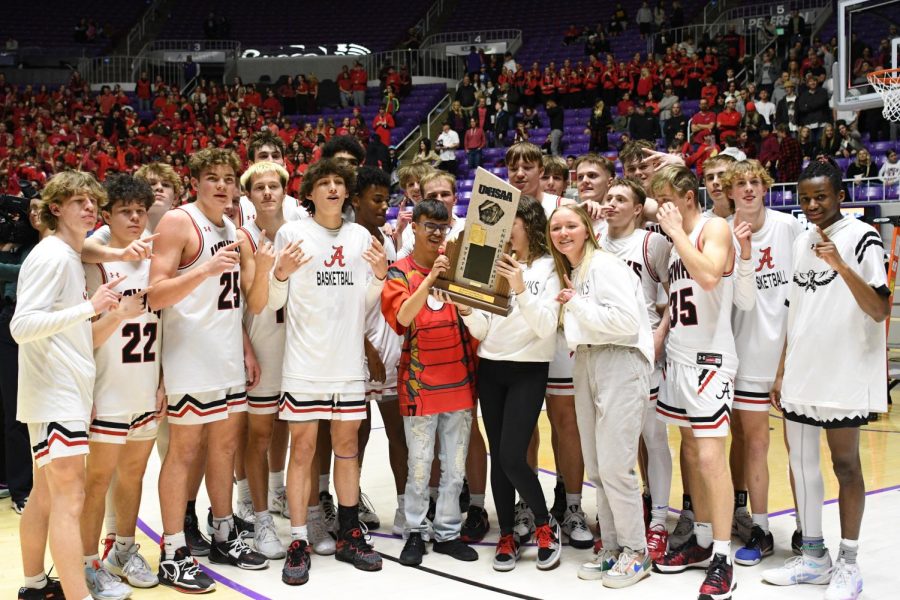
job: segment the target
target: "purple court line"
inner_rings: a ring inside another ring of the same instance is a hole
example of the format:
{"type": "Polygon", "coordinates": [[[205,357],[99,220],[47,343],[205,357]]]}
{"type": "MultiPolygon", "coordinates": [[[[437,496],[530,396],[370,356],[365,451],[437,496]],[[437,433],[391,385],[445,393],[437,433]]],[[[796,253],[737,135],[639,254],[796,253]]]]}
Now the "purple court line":
{"type": "MultiPolygon", "coordinates": [[[[248,588],[230,579],[206,566],[201,564],[200,568],[218,582],[246,596],[255,600],[271,600],[271,599],[248,588]]],[[[160,536],[147,524],[139,518],[136,526],[156,543],[160,543],[160,536]]]]}

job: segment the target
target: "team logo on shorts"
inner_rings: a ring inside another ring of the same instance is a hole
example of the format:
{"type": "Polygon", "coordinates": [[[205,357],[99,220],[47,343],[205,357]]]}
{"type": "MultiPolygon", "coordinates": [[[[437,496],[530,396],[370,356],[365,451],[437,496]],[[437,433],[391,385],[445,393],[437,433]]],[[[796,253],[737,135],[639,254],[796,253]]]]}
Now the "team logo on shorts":
{"type": "Polygon", "coordinates": [[[719,400],[730,400],[731,396],[730,381],[725,381],[722,389],[720,393],[715,397],[719,400]]]}
{"type": "Polygon", "coordinates": [[[795,273],[793,280],[801,288],[809,292],[816,292],[818,288],[827,285],[836,278],[837,272],[833,270],[818,272],[810,270],[806,273],[795,273]]]}

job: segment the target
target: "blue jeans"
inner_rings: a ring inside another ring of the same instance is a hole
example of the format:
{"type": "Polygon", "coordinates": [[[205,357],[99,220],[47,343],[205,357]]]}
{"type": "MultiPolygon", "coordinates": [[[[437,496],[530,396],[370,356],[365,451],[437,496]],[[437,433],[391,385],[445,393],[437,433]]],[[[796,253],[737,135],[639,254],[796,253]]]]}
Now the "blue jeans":
{"type": "Polygon", "coordinates": [[[479,149],[468,150],[467,154],[468,166],[470,170],[473,170],[481,165],[482,161],[482,151],[483,150],[479,149]]]}
{"type": "Polygon", "coordinates": [[[459,496],[463,482],[472,421],[472,409],[457,411],[424,416],[403,417],[408,453],[408,477],[405,492],[406,535],[414,532],[425,533],[427,529],[426,519],[429,503],[429,482],[436,438],[440,441],[440,452],[441,474],[435,516],[433,524],[434,541],[448,541],[459,537],[462,521],[459,503],[459,496]]]}

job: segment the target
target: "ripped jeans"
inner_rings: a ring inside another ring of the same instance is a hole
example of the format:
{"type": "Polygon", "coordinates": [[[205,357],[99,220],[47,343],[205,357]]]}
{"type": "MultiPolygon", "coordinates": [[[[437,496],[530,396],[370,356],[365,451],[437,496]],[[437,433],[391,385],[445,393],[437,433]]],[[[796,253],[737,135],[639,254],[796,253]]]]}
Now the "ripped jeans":
{"type": "Polygon", "coordinates": [[[459,503],[459,496],[463,482],[472,421],[472,409],[456,411],[425,416],[403,417],[408,453],[408,477],[405,492],[405,509],[406,523],[404,537],[413,532],[425,534],[427,530],[426,517],[429,505],[429,483],[436,439],[440,442],[439,454],[441,473],[435,517],[433,523],[434,541],[448,541],[459,537],[462,521],[459,503]]]}

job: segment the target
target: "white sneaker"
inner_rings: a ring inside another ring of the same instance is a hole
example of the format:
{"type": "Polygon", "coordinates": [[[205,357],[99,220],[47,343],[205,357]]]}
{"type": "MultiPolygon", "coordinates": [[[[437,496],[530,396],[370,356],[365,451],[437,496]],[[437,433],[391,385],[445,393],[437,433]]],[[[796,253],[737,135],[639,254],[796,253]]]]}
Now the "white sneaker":
{"type": "Polygon", "coordinates": [[[683,546],[690,538],[693,534],[694,520],[690,518],[683,512],[682,512],[672,533],[670,534],[668,542],[668,549],[674,549],[683,546]]]}
{"type": "Polygon", "coordinates": [[[365,523],[369,530],[377,530],[380,526],[380,521],[376,512],[370,500],[361,490],[359,494],[358,513],[358,518],[361,523],[365,523]]]}
{"type": "Polygon", "coordinates": [[[124,600],[130,597],[132,593],[132,589],[117,577],[109,572],[99,561],[94,561],[92,566],[86,566],[84,569],[87,586],[92,597],[96,600],[124,600]]]}
{"type": "Polygon", "coordinates": [[[309,542],[316,554],[323,555],[331,555],[335,553],[336,549],[336,543],[327,527],[324,515],[318,511],[314,514],[310,513],[307,524],[309,538],[309,542]]]}
{"type": "Polygon", "coordinates": [[[619,589],[633,585],[650,574],[651,562],[648,552],[636,553],[626,548],[622,550],[614,565],[602,574],[602,583],[604,587],[619,589]]]}
{"type": "Polygon", "coordinates": [[[794,557],[786,561],[783,567],[764,570],[761,577],[770,584],[785,586],[806,583],[820,585],[828,584],[831,579],[832,571],[832,563],[830,555],[826,552],[825,556],[817,558],[807,555],[794,557]]]}
{"type": "Polygon", "coordinates": [[[839,559],[834,565],[830,583],[825,594],[825,600],[856,600],[862,592],[863,586],[863,580],[857,564],[849,564],[844,561],[839,559]]]}
{"type": "Polygon", "coordinates": [[[396,536],[402,536],[404,531],[405,521],[406,521],[404,508],[399,505],[395,512],[392,528],[392,534],[396,536]]]}
{"type": "Polygon", "coordinates": [[[319,494],[320,505],[323,513],[326,526],[328,531],[337,534],[338,525],[337,520],[337,513],[333,497],[329,492],[325,491],[319,494]]]}
{"type": "Polygon", "coordinates": [[[518,537],[519,543],[522,545],[526,544],[531,538],[535,531],[534,514],[524,501],[520,500],[515,506],[514,534],[518,537]]]}
{"type": "Polygon", "coordinates": [[[275,514],[279,514],[285,518],[290,519],[290,513],[286,495],[285,487],[281,486],[273,490],[269,490],[268,495],[268,512],[275,514]]]}
{"type": "Polygon", "coordinates": [[[284,546],[277,534],[273,519],[271,515],[267,516],[257,521],[254,533],[254,545],[257,551],[269,559],[280,559],[285,557],[286,553],[284,546]]]}
{"type": "Polygon", "coordinates": [[[563,535],[567,537],[570,546],[577,549],[585,549],[593,547],[593,536],[586,522],[586,515],[579,506],[569,506],[566,510],[561,526],[563,535]]]}
{"type": "Polygon", "coordinates": [[[252,500],[249,499],[245,500],[238,500],[235,515],[242,520],[249,524],[255,524],[256,518],[252,500]]]}
{"type": "Polygon", "coordinates": [[[603,574],[613,568],[617,561],[619,555],[615,552],[607,549],[602,549],[599,553],[595,554],[592,560],[584,563],[579,567],[577,575],[579,579],[586,580],[598,580],[603,578],[603,574]]]}
{"type": "Polygon", "coordinates": [[[120,553],[113,547],[107,555],[103,562],[103,566],[110,572],[120,577],[125,578],[130,586],[141,588],[150,588],[158,585],[159,580],[144,557],[139,552],[140,545],[134,544],[124,553],[120,553]]]}

